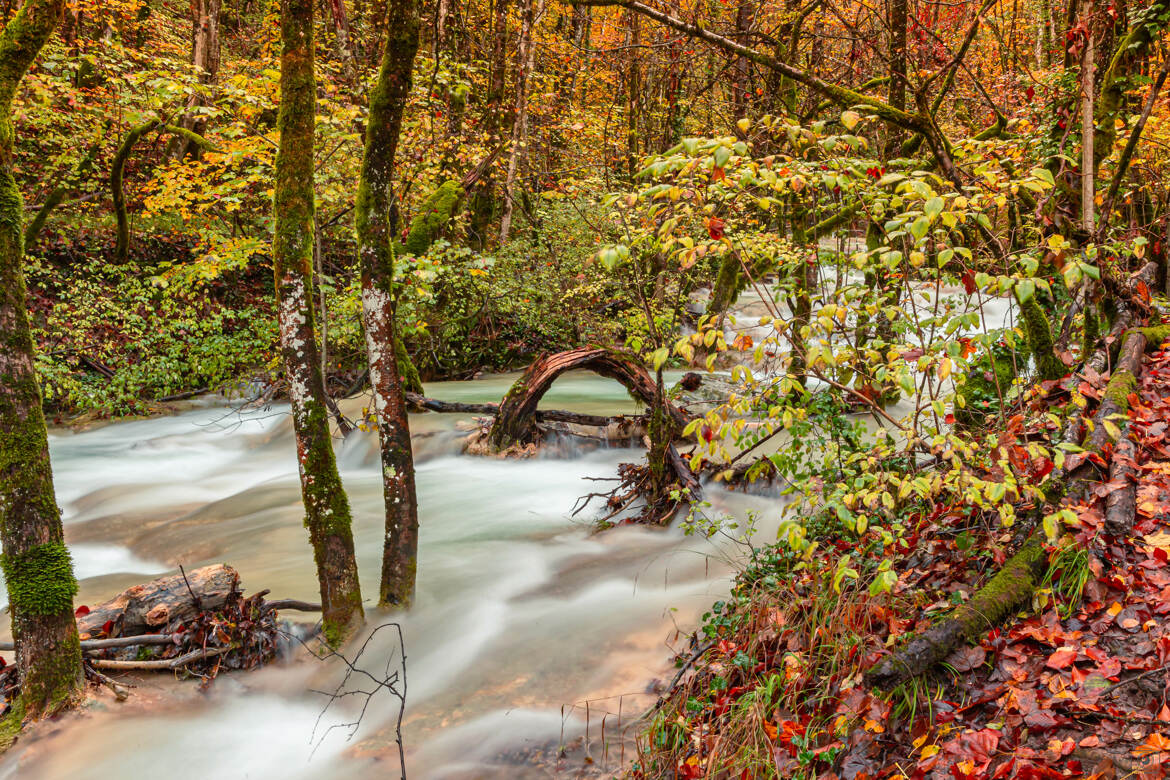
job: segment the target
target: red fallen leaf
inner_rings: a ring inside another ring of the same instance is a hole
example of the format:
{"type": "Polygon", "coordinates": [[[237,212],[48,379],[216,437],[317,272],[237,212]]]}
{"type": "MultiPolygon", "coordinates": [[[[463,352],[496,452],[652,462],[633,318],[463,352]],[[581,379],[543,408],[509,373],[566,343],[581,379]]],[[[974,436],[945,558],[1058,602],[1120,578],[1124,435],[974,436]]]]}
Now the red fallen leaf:
{"type": "Polygon", "coordinates": [[[726,176],[724,169],[718,166],[714,166],[712,173],[712,182],[717,181],[724,180],[726,176]]]}
{"type": "Polygon", "coordinates": [[[1035,730],[1049,730],[1055,728],[1059,725],[1059,720],[1051,711],[1038,708],[1024,714],[1024,722],[1031,728],[1035,730]]]}
{"type": "Polygon", "coordinates": [[[1030,85],[1025,91],[1026,98],[1030,101],[1034,98],[1035,92],[1034,88],[1030,85]]]}
{"type": "Polygon", "coordinates": [[[81,617],[90,613],[90,609],[87,605],[81,605],[76,608],[75,613],[75,617],[81,617]]]}
{"type": "Polygon", "coordinates": [[[1068,668],[1076,660],[1078,653],[1076,649],[1067,646],[1063,646],[1052,653],[1045,662],[1046,666],[1052,669],[1061,670],[1068,668]]]}
{"type": "Polygon", "coordinates": [[[723,238],[725,234],[725,221],[716,217],[712,217],[707,220],[707,229],[709,236],[712,240],[719,240],[723,238]]]}
{"type": "Polygon", "coordinates": [[[108,620],[103,625],[101,631],[102,635],[108,637],[113,628],[113,620],[108,620]]]}
{"type": "Polygon", "coordinates": [[[1078,744],[1082,747],[1087,748],[1091,748],[1099,746],[1101,743],[1099,738],[1095,735],[1091,735],[1082,739],[1078,744]]]}
{"type": "Polygon", "coordinates": [[[968,295],[974,294],[977,289],[973,272],[968,270],[963,273],[961,278],[965,290],[968,295]]]}

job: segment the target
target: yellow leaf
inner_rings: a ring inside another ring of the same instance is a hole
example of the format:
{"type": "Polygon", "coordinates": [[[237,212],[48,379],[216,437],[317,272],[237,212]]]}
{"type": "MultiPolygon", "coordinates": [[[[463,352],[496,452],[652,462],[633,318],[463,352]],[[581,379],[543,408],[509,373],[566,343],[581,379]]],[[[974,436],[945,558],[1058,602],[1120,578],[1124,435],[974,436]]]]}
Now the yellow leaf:
{"type": "Polygon", "coordinates": [[[1161,549],[1166,552],[1170,553],[1170,532],[1160,531],[1156,533],[1145,535],[1142,539],[1150,546],[1161,549]]]}
{"type": "Polygon", "coordinates": [[[921,752],[921,755],[923,759],[929,758],[937,754],[940,750],[939,746],[934,743],[923,748],[921,752]]]}

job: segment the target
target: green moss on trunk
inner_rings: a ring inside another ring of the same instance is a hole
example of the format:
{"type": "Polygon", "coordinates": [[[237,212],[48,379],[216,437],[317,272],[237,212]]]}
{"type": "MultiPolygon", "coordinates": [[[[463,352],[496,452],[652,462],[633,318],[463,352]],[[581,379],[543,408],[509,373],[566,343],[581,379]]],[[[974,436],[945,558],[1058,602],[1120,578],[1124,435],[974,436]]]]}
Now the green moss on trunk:
{"type": "Polygon", "coordinates": [[[406,253],[416,256],[424,255],[431,245],[441,234],[453,217],[464,195],[463,189],[457,181],[446,181],[435,190],[422,205],[411,223],[404,247],[406,253]]]}
{"type": "Polygon", "coordinates": [[[40,390],[36,374],[23,269],[23,203],[14,178],[12,101],[23,77],[62,16],[64,0],[28,0],[0,33],[0,541],[3,547],[3,564],[8,580],[16,661],[21,684],[21,700],[3,729],[6,740],[19,728],[19,714],[32,719],[53,713],[77,700],[83,687],[81,657],[72,607],[76,584],[65,546],[59,509],[56,504],[40,390]]]}
{"type": "Polygon", "coordinates": [[[1055,354],[1049,321],[1034,295],[1020,303],[1021,324],[1025,332],[1028,344],[1035,360],[1040,377],[1044,380],[1058,380],[1067,373],[1067,368],[1055,354]]]}
{"type": "Polygon", "coordinates": [[[305,519],[314,553],[322,601],[324,634],[332,645],[344,640],[362,623],[363,613],[351,526],[351,509],[338,473],[333,452],[315,329],[315,308],[311,302],[312,279],[315,82],[313,60],[313,5],[311,0],[281,0],[281,103],[277,122],[280,138],[275,169],[273,263],[277,295],[281,350],[291,400],[305,519]]]}

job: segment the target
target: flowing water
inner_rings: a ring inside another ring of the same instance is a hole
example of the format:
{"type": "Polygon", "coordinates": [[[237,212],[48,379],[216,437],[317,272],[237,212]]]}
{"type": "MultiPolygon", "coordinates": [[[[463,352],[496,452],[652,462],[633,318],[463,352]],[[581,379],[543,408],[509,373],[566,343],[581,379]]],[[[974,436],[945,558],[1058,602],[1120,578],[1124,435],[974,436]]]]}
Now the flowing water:
{"type": "MultiPolygon", "coordinates": [[[[587,512],[571,517],[578,496],[609,487],[585,478],[613,478],[618,463],[642,459],[641,450],[597,449],[558,459],[504,460],[461,456],[452,416],[413,416],[421,527],[417,605],[406,617],[366,610],[370,627],[400,619],[406,652],[407,705],[401,728],[411,778],[547,778],[613,771],[632,754],[620,735],[657,698],[652,688],[672,676],[671,647],[681,648],[700,613],[728,590],[733,539],[687,537],[680,530],[621,527],[594,536],[587,512]]],[[[78,603],[95,603],[164,572],[223,561],[239,569],[247,592],[268,588],[274,597],[317,600],[317,583],[302,518],[290,417],[283,406],[240,414],[223,404],[205,404],[173,417],[119,423],[81,433],[58,432],[50,438],[56,485],[81,587],[78,603]]],[[[299,649],[291,660],[256,672],[223,675],[207,690],[160,675],[141,679],[127,703],[106,698],[26,736],[0,765],[0,777],[103,778],[148,776],[277,778],[398,776],[398,702],[383,691],[368,701],[355,694],[321,711],[344,672],[340,662],[315,660],[299,649]]],[[[364,594],[376,594],[383,534],[377,442],[373,433],[355,432],[335,448],[355,517],[355,539],[364,594]]],[[[593,376],[571,374],[559,380],[543,405],[599,414],[633,410],[622,386],[593,376]]],[[[761,543],[775,538],[780,503],[708,488],[709,513],[742,516],[756,509],[761,543]]],[[[513,377],[486,380],[430,384],[428,394],[449,401],[497,401],[513,377]]],[[[359,662],[384,673],[401,663],[397,633],[386,628],[374,632],[359,662]]],[[[758,341],[769,334],[758,323],[766,308],[749,292],[729,340],[744,331],[758,341]]],[[[982,310],[987,328],[1002,327],[1012,308],[1004,299],[989,299],[982,310]]]]}
{"type": "MultiPolygon", "coordinates": [[[[619,732],[656,699],[649,686],[671,677],[670,652],[704,609],[728,589],[726,550],[718,544],[670,530],[623,527],[595,536],[588,527],[589,511],[570,517],[578,496],[608,487],[584,477],[612,477],[619,462],[642,459],[642,451],[602,449],[563,459],[502,460],[460,456],[452,416],[414,416],[421,529],[417,606],[399,619],[368,608],[370,626],[401,619],[406,651],[407,702],[403,733],[411,778],[575,777],[588,752],[592,770],[615,769],[623,752],[619,732]],[[564,743],[578,746],[558,762],[556,749],[564,743]]],[[[81,585],[78,603],[96,603],[130,585],[176,569],[225,561],[239,570],[247,593],[267,587],[275,597],[318,600],[316,579],[302,518],[290,419],[283,407],[241,414],[211,403],[172,417],[118,423],[82,433],[56,432],[50,440],[58,494],[81,585]]],[[[340,663],[311,660],[303,650],[291,661],[256,672],[223,675],[206,691],[159,676],[144,678],[125,704],[105,699],[20,741],[0,769],[4,776],[109,778],[164,773],[172,777],[397,777],[397,701],[383,692],[371,700],[355,734],[340,725],[356,719],[360,696],[342,700],[317,720],[326,699],[310,690],[332,690],[343,675],[340,663]]],[[[355,537],[364,594],[376,594],[383,532],[376,438],[358,431],[337,446],[339,463],[355,514],[355,537]]],[[[613,413],[634,408],[621,385],[589,375],[569,375],[548,394],[545,406],[613,413]]],[[[502,397],[511,377],[430,385],[429,393],[444,400],[487,401],[502,397]]],[[[361,658],[370,669],[399,664],[397,634],[381,629],[361,658]]],[[[712,512],[744,513],[749,497],[711,491],[712,512]]],[[[776,522],[774,501],[762,525],[776,522]]]]}

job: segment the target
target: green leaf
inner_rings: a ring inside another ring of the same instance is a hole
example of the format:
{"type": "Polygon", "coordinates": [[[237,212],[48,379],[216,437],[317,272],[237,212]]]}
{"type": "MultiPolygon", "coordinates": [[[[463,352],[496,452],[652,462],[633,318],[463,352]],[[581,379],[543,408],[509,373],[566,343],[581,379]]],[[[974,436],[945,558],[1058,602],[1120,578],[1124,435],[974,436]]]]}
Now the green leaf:
{"type": "Polygon", "coordinates": [[[1015,285],[1015,293],[1020,303],[1024,304],[1034,296],[1036,287],[1035,281],[1031,279],[1019,279],[1015,285]]]}
{"type": "Polygon", "coordinates": [[[910,227],[910,233],[915,239],[920,241],[925,235],[929,228],[930,224],[930,218],[924,215],[917,217],[910,227]]]}
{"type": "Polygon", "coordinates": [[[928,199],[924,205],[924,209],[926,216],[932,220],[938,216],[942,211],[945,205],[945,204],[942,198],[937,196],[928,199]]]}
{"type": "Polygon", "coordinates": [[[1031,170],[1031,175],[1045,182],[1049,187],[1053,187],[1055,185],[1054,178],[1051,172],[1045,168],[1039,167],[1031,170]]]}

